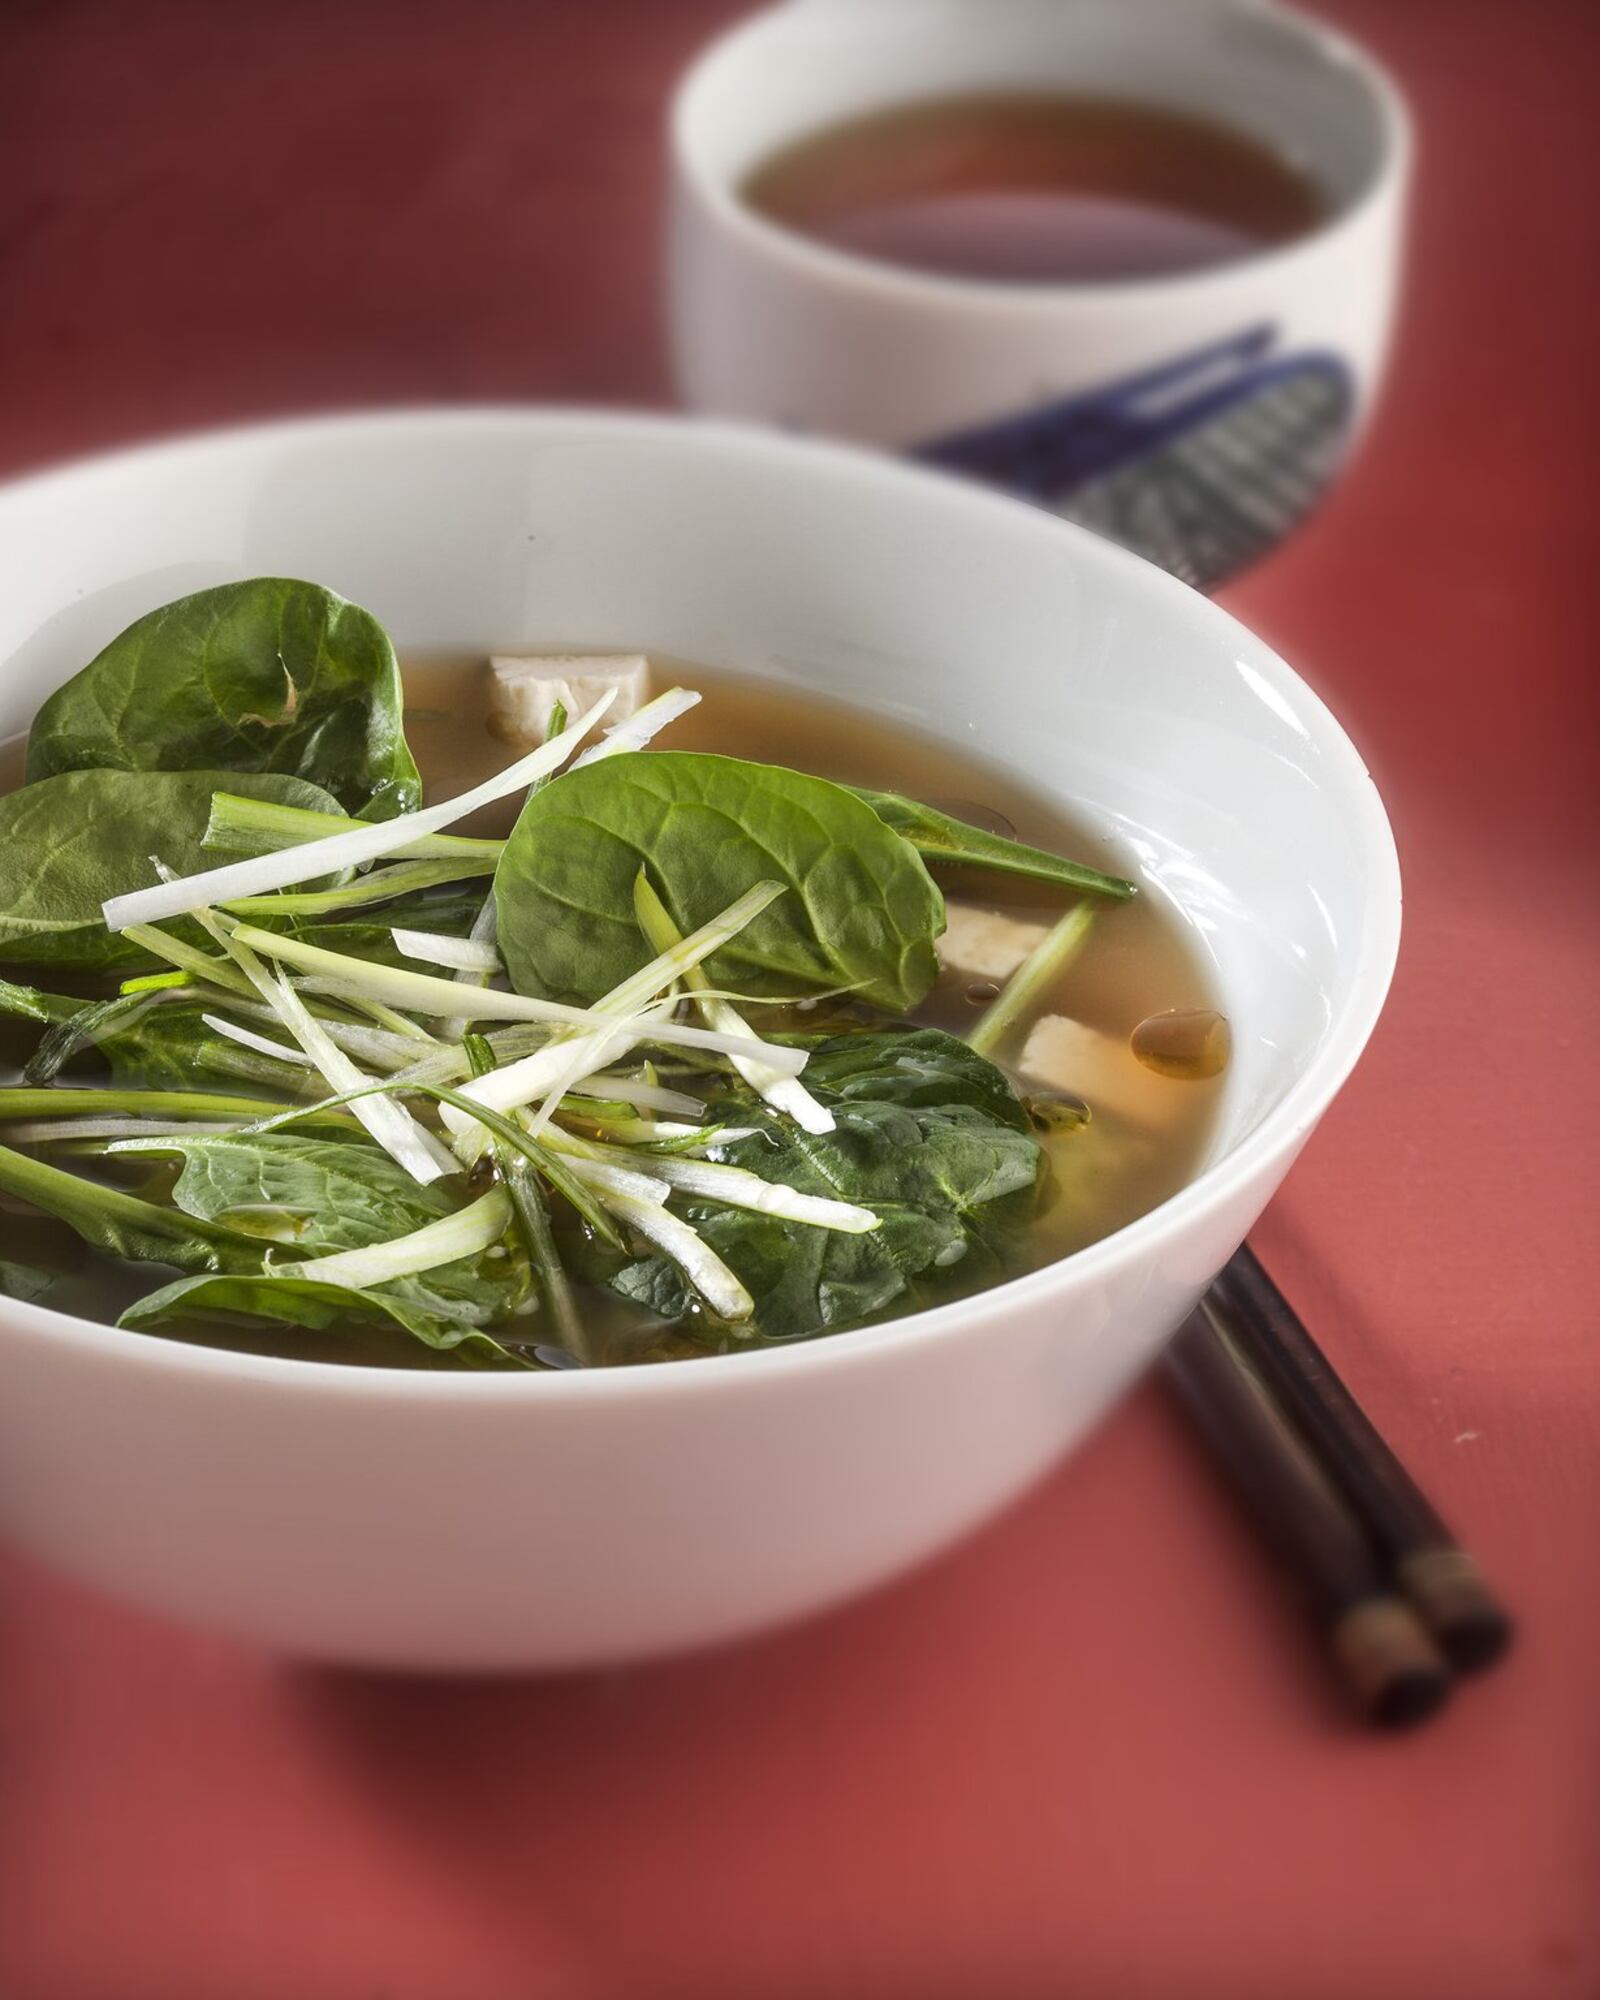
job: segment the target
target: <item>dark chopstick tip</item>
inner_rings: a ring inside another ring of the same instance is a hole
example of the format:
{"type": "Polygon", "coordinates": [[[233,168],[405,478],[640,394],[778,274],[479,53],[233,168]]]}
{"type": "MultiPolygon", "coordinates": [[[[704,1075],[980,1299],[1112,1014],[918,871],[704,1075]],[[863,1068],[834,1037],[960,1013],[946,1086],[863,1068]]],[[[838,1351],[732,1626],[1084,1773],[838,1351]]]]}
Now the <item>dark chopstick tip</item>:
{"type": "Polygon", "coordinates": [[[1396,1732],[1414,1728],[1434,1715],[1447,1701],[1450,1691],[1449,1677],[1445,1673],[1420,1667],[1397,1675],[1386,1684],[1367,1708],[1368,1719],[1378,1728],[1396,1732]]]}
{"type": "Polygon", "coordinates": [[[1497,1662],[1511,1649],[1515,1628],[1507,1614],[1491,1609],[1476,1620],[1459,1622],[1448,1629],[1440,1628],[1439,1635],[1441,1644],[1455,1671],[1471,1674],[1483,1671],[1497,1662]]]}
{"type": "Polygon", "coordinates": [[[1420,1550],[1397,1564],[1397,1577],[1411,1602],[1417,1607],[1453,1668],[1463,1674],[1483,1671],[1504,1656],[1513,1641],[1514,1623],[1495,1597],[1474,1558],[1457,1547],[1420,1550]]]}
{"type": "Polygon", "coordinates": [[[1332,1649],[1346,1683],[1367,1720],[1377,1727],[1396,1731],[1415,1727],[1436,1713],[1448,1700],[1452,1687],[1450,1668],[1411,1605],[1388,1593],[1369,1597],[1349,1608],[1335,1623],[1331,1632],[1332,1649]]]}

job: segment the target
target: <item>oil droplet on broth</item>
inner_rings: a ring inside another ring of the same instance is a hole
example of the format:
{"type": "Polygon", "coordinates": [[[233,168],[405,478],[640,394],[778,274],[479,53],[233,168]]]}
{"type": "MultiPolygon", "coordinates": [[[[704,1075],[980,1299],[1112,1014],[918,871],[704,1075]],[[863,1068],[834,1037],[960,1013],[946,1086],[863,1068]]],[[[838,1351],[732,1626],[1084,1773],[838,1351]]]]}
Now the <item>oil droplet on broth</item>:
{"type": "Polygon", "coordinates": [[[1050,1090],[1031,1094],[1023,1100],[1031,1122],[1041,1136],[1060,1135],[1084,1129],[1091,1122],[1091,1107],[1081,1098],[1069,1092],[1050,1090]]]}
{"type": "Polygon", "coordinates": [[[1133,1031],[1129,1042],[1133,1054],[1147,1069],[1174,1080],[1195,1081],[1210,1079],[1222,1074],[1230,1057],[1231,1039],[1228,1022],[1222,1014],[1212,1009],[1173,1010],[1146,1017],[1133,1031]]]}

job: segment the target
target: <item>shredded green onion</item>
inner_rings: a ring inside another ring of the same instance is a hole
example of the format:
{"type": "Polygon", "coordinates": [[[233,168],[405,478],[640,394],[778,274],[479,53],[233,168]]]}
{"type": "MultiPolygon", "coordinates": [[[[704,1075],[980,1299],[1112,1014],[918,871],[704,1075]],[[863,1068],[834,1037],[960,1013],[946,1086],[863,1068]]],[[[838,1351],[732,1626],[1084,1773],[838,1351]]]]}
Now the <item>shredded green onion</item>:
{"type": "Polygon", "coordinates": [[[482,1253],[504,1236],[513,1216],[505,1189],[497,1185],[471,1204],[399,1238],[299,1263],[273,1266],[269,1275],[330,1283],[357,1289],[366,1289],[482,1253]]]}
{"type": "Polygon", "coordinates": [[[966,1037],[969,1046],[979,1054],[990,1055],[1019,1021],[1022,1015],[1056,980],[1080,950],[1093,926],[1095,911],[1086,903],[1080,903],[1065,913],[1018,968],[966,1037]]]}

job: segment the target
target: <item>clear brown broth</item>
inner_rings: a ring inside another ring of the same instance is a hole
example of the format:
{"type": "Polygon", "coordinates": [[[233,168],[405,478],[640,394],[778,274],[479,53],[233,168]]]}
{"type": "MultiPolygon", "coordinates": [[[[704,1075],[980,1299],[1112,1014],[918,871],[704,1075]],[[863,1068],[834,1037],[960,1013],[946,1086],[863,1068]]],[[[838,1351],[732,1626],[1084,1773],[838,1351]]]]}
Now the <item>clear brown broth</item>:
{"type": "Polygon", "coordinates": [[[806,135],[757,166],[739,190],[745,202],[764,217],[832,248],[883,263],[972,280],[1023,283],[1100,282],[1168,276],[1232,262],[1307,233],[1323,220],[1329,204],[1311,178],[1287,158],[1240,130],[1160,105],[1082,95],[994,91],[887,107],[806,135]]]}
{"type": "MultiPolygon", "coordinates": [[[[812,693],[655,658],[657,686],[679,680],[704,691],[701,705],[672,727],[670,746],[774,762],[923,799],[975,822],[997,824],[1028,843],[1116,871],[1117,858],[1093,831],[998,768],[937,738],[812,693]]],[[[1118,1229],[1178,1191],[1201,1166],[1214,1130],[1223,1079],[1152,1080],[1135,1122],[1097,1098],[1097,1078],[1087,1074],[1070,1085],[1091,1109],[1086,1127],[1042,1133],[1053,1171],[1042,1213],[1019,1247],[1017,1273],[1054,1261],[1118,1229]]],[[[1173,913],[1152,896],[1101,910],[1088,946],[1036,1012],[1068,1014],[1126,1048],[1134,1029],[1152,1013],[1211,1008],[1216,1002],[1201,958],[1173,913]]],[[[431,798],[447,797],[504,765],[508,750],[488,730],[488,672],[481,657],[433,655],[406,663],[407,732],[431,798]]],[[[166,1275],[88,1252],[69,1228],[0,1198],[0,1255],[61,1273],[45,1303],[108,1321],[166,1275]]],[[[290,1357],[408,1365],[407,1351],[321,1334],[220,1322],[185,1334],[211,1344],[290,1357]]],[[[584,1311],[598,1350],[617,1362],[703,1352],[606,1292],[585,1290],[584,1311]]],[[[940,870],[947,897],[1034,923],[1054,920],[1063,898],[1045,886],[966,871],[940,870]]],[[[976,1020],[982,1004],[967,973],[944,972],[916,1018],[960,1034],[976,1020]]],[[[36,1040],[35,1024],[0,1017],[0,1063],[12,1076],[36,1040]]],[[[0,748],[0,792],[21,783],[21,740],[0,748]]],[[[479,815],[462,830],[503,835],[515,809],[508,805],[479,815]]],[[[1026,1029],[997,1053],[1003,1067],[1015,1062],[1026,1029]]],[[[39,983],[72,991],[66,978],[45,973],[39,983]]],[[[157,1167],[146,1184],[159,1186],[171,1170],[157,1167]]],[[[815,1025],[817,1017],[800,1014],[793,1025],[815,1025]]]]}

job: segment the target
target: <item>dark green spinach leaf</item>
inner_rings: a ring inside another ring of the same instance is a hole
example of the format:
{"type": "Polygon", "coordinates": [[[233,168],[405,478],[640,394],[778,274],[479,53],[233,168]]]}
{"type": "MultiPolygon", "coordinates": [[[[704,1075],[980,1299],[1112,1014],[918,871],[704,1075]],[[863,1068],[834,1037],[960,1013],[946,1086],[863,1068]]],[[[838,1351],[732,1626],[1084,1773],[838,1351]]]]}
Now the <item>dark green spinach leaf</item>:
{"type": "MultiPolygon", "coordinates": [[[[838,1119],[835,1132],[814,1137],[772,1118],[762,1106],[740,1100],[737,1121],[761,1128],[713,1156],[799,1190],[867,1205],[881,1217],[879,1230],[859,1236],[809,1227],[699,1199],[676,1204],[741,1279],[756,1301],[755,1334],[764,1341],[786,1340],[855,1326],[890,1309],[911,1310],[981,1266],[990,1279],[1003,1276],[1006,1251],[1034,1214],[1044,1154],[1003,1074],[953,1038],[931,1029],[853,1034],[814,1043],[805,1083],[838,1119]]],[[[588,1269],[622,1295],[720,1345],[724,1331],[690,1315],[693,1297],[674,1265],[658,1253],[620,1263],[587,1246],[588,1269]]]]}
{"type": "Polygon", "coordinates": [[[938,971],[933,941],[943,928],[943,900],[913,848],[845,787],[781,768],[699,753],[622,753],[564,774],[529,798],[501,857],[495,880],[501,949],[514,985],[521,992],[577,1003],[593,1002],[650,958],[633,911],[633,883],[642,864],[680,931],[691,933],[764,879],[783,883],[784,893],[706,966],[719,987],[758,994],[788,994],[843,987],[886,1011],[905,1012],[926,994],[938,971]]]}
{"type": "MultiPolygon", "coordinates": [[[[181,1327],[188,1323],[240,1318],[336,1332],[347,1342],[360,1327],[403,1330],[444,1365],[479,1368],[531,1367],[537,1365],[470,1325],[427,1311],[388,1290],[359,1290],[318,1281],[288,1278],[214,1275],[184,1278],[142,1298],[124,1311],[117,1324],[137,1331],[181,1327]]],[[[376,1358],[393,1361],[393,1352],[380,1352],[376,1358]]]]}
{"type": "Polygon", "coordinates": [[[926,861],[937,864],[976,867],[1053,884],[1067,889],[1125,899],[1137,893],[1131,882],[971,825],[902,795],[852,787],[853,794],[869,804],[881,819],[911,842],[926,861]]]}
{"type": "MultiPolygon", "coordinates": [[[[116,1258],[169,1265],[196,1275],[165,1286],[128,1309],[118,1324],[137,1329],[232,1313],[320,1330],[350,1324],[397,1328],[459,1366],[527,1365],[481,1329],[518,1311],[529,1295],[527,1264],[509,1240],[505,1256],[463,1260],[368,1291],[264,1273],[269,1251],[281,1262],[375,1242],[423,1226],[454,1206],[437,1188],[422,1189],[375,1148],[271,1133],[175,1139],[159,1149],[184,1160],[170,1209],[0,1146],[0,1188],[68,1224],[90,1246],[116,1258]]],[[[25,1271],[13,1296],[27,1296],[25,1271]]],[[[0,1290],[10,1284],[0,1268],[0,1290]]]]}
{"type": "Polygon", "coordinates": [[[56,1281],[59,1274],[10,1260],[0,1260],[0,1294],[16,1300],[30,1301],[40,1298],[56,1281]]]}
{"type": "Polygon", "coordinates": [[[262,1244],[239,1231],[140,1199],[0,1145],[0,1190],[18,1197],[69,1225],[90,1247],[127,1261],[158,1262],[191,1271],[250,1272],[262,1268],[262,1244]]]}
{"type": "Polygon", "coordinates": [[[196,872],[211,864],[201,847],[213,792],[225,788],[313,810],[328,810],[334,801],[316,786],[294,777],[209,770],[139,772],[99,769],[64,772],[0,797],[0,960],[87,970],[125,969],[150,964],[146,951],[104,928],[100,905],[109,897],[151,885],[156,879],[152,853],[181,875],[196,872]]]}
{"type": "Polygon", "coordinates": [[[421,796],[418,771],[405,740],[400,672],[389,637],[371,613],[312,583],[268,577],[221,586],[177,600],[137,620],[41,706],[30,734],[27,763],[29,783],[75,770],[268,772],[316,782],[348,809],[369,818],[391,816],[416,806],[421,796]]]}
{"type": "MultiPolygon", "coordinates": [[[[184,1162],[171,1196],[178,1209],[206,1221],[251,1230],[264,1211],[289,1220],[295,1225],[282,1262],[364,1247],[418,1230],[460,1206],[460,1197],[445,1193],[437,1183],[423,1188],[387,1155],[369,1145],[278,1131],[165,1138],[147,1148],[184,1162]]],[[[463,1259],[381,1287],[382,1296],[453,1324],[484,1326],[510,1317],[529,1297],[530,1276],[526,1262],[509,1238],[502,1254],[463,1259]]]]}
{"type": "Polygon", "coordinates": [[[0,982],[0,1013],[51,1023],[23,1070],[25,1082],[46,1082],[68,1066],[103,1070],[130,1095],[117,1110],[136,1116],[142,1108],[131,1095],[137,1088],[190,1091],[197,1081],[243,1082],[289,1097],[302,1092],[308,1076],[304,1067],[259,1053],[207,1027],[202,1015],[216,1011],[214,1000],[202,991],[122,996],[101,1003],[0,982]]]}

